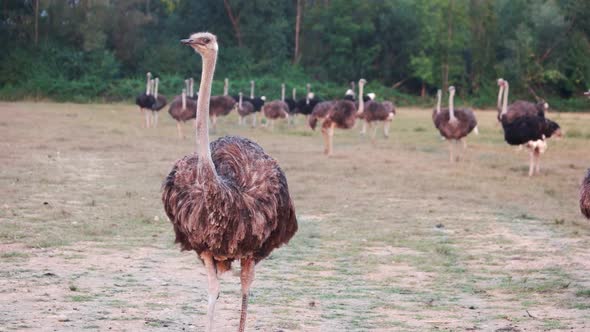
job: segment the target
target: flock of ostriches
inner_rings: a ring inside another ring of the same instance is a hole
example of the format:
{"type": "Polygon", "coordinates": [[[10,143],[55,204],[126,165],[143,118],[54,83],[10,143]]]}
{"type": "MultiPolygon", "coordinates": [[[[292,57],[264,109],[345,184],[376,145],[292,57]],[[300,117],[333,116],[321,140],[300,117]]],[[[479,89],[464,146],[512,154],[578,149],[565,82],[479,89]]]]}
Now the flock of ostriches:
{"type": "MultiPolygon", "coordinates": [[[[215,131],[218,117],[228,115],[233,109],[239,113],[239,124],[244,124],[246,116],[252,116],[252,125],[256,127],[256,115],[260,111],[272,128],[276,119],[285,119],[301,113],[306,116],[309,126],[314,130],[320,121],[326,155],[333,154],[332,140],[335,128],[352,129],[359,118],[364,121],[362,133],[379,122],[384,122],[384,135],[388,136],[389,126],[396,112],[393,102],[376,102],[374,94],[364,94],[365,79],[358,81],[359,98],[355,98],[354,84],[339,100],[322,101],[312,92],[308,83],[305,98],[297,100],[294,88],[292,98],[285,98],[285,84],[281,88],[281,99],[267,102],[264,97],[255,97],[253,80],[249,96],[228,96],[229,84],[226,78],[223,96],[210,96],[218,49],[216,36],[207,32],[194,34],[180,42],[191,47],[201,56],[203,63],[198,96],[194,94],[193,79],[185,80],[186,88],[169,103],[169,114],[177,121],[178,135],[183,138],[181,123],[195,118],[197,138],[196,152],[178,160],[164,181],[162,199],[165,211],[173,226],[177,241],[183,250],[194,250],[206,268],[209,288],[207,330],[212,331],[215,304],[219,294],[219,275],[231,269],[232,262],[239,260],[241,265],[242,305],[239,332],[245,329],[249,289],[254,277],[255,264],[265,258],[276,248],[288,242],[298,229],[297,220],[285,175],[275,160],[264,152],[257,143],[243,137],[227,136],[209,142],[209,123],[215,131]]],[[[545,102],[533,103],[519,100],[508,105],[509,84],[506,80],[498,79],[498,120],[502,126],[507,144],[528,148],[530,152],[529,176],[539,172],[539,156],[545,151],[549,137],[562,136],[559,125],[545,117],[548,106],[545,102]]],[[[448,108],[441,108],[442,91],[438,91],[437,105],[432,114],[432,119],[441,136],[449,142],[451,162],[459,158],[455,154],[456,145],[462,143],[465,149],[465,138],[472,132],[477,133],[477,120],[472,109],[454,109],[455,88],[450,86],[448,108]]],[[[148,73],[145,93],[138,96],[136,102],[145,117],[145,127],[158,126],[158,112],[167,104],[166,98],[158,93],[159,80],[148,73]]],[[[581,211],[590,219],[590,172],[583,183],[580,198],[581,211]]]]}

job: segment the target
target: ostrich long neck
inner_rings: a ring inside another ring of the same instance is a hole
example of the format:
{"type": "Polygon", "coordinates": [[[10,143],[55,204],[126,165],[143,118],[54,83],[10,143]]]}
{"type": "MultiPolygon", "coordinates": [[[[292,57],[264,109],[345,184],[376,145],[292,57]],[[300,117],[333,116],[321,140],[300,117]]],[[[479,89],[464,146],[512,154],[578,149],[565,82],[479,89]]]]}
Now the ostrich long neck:
{"type": "Polygon", "coordinates": [[[440,114],[441,110],[441,103],[442,93],[438,92],[437,95],[437,100],[436,113],[439,114],[440,114]]]}
{"type": "Polygon", "coordinates": [[[202,55],[203,63],[201,80],[200,84],[196,122],[197,138],[197,154],[199,158],[199,162],[204,162],[208,163],[214,173],[215,171],[211,156],[209,141],[208,124],[210,99],[211,95],[211,89],[216,62],[217,54],[215,53],[212,55],[202,55]]]}
{"type": "Polygon", "coordinates": [[[150,75],[147,75],[146,90],[146,95],[149,95],[150,93],[150,75]]]}
{"type": "Polygon", "coordinates": [[[182,93],[182,98],[181,96],[182,104],[182,110],[186,110],[187,103],[186,102],[186,96],[187,98],[186,90],[183,90],[182,93]]]}
{"type": "Polygon", "coordinates": [[[285,97],[285,86],[283,83],[281,86],[281,101],[283,101],[284,103],[285,97]]]}
{"type": "Polygon", "coordinates": [[[157,78],[154,83],[155,84],[154,89],[154,96],[157,100],[158,96],[158,89],[159,81],[157,78]]]}
{"type": "Polygon", "coordinates": [[[506,80],[504,83],[504,86],[503,101],[502,110],[500,116],[501,117],[505,114],[507,113],[508,98],[509,92],[509,84],[506,80]]]}
{"type": "Polygon", "coordinates": [[[309,98],[310,90],[310,86],[311,85],[307,84],[306,89],[307,89],[306,98],[306,104],[309,104],[310,100],[309,98]]]}
{"type": "Polygon", "coordinates": [[[455,120],[454,107],[454,92],[451,92],[449,96],[449,121],[452,121],[454,118],[455,120]]]}
{"type": "Polygon", "coordinates": [[[226,96],[228,95],[229,86],[229,82],[227,78],[224,81],[224,90],[223,95],[226,96]]]}
{"type": "Polygon", "coordinates": [[[242,106],[243,96],[241,92],[239,94],[239,101],[238,108],[241,109],[242,109],[242,106]]]}
{"type": "Polygon", "coordinates": [[[194,81],[192,78],[189,80],[189,84],[190,88],[189,91],[189,95],[191,98],[194,97],[194,81]]]}
{"type": "Polygon", "coordinates": [[[293,88],[292,93],[292,99],[295,100],[296,100],[296,88],[293,88]]]}
{"type": "Polygon", "coordinates": [[[254,99],[254,83],[252,80],[251,85],[250,98],[253,99],[254,99]]]}
{"type": "Polygon", "coordinates": [[[502,106],[502,100],[504,88],[503,84],[501,84],[499,88],[497,103],[497,108],[498,112],[501,112],[502,106]]]}

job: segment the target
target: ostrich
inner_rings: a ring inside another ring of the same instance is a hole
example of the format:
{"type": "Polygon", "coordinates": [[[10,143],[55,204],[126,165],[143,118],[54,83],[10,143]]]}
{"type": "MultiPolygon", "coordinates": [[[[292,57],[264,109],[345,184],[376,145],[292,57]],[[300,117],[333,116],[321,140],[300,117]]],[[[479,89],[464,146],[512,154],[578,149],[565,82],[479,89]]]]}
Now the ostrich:
{"type": "Polygon", "coordinates": [[[580,192],[580,209],[582,213],[586,218],[590,219],[590,169],[588,169],[586,175],[583,180],[581,185],[580,192]]]}
{"type": "Polygon", "coordinates": [[[306,117],[310,115],[317,104],[321,102],[321,100],[315,96],[315,94],[311,92],[311,86],[308,82],[306,85],[307,92],[306,97],[299,100],[298,99],[297,106],[297,112],[306,116],[306,117]]]}
{"type": "Polygon", "coordinates": [[[236,105],[237,111],[239,115],[239,125],[243,125],[245,122],[245,117],[253,113],[254,111],[254,107],[251,102],[243,100],[243,96],[242,92],[239,92],[238,102],[236,105]]]}
{"type": "Polygon", "coordinates": [[[154,86],[154,91],[153,95],[155,99],[155,103],[151,106],[154,127],[157,127],[158,123],[158,119],[159,111],[165,107],[167,103],[167,100],[165,96],[161,95],[159,95],[158,91],[159,83],[159,79],[160,78],[156,77],[153,82],[154,86]]]}
{"type": "Polygon", "coordinates": [[[257,115],[256,113],[261,111],[264,104],[266,100],[266,97],[264,96],[259,97],[255,97],[254,93],[255,87],[255,83],[252,79],[250,82],[251,86],[250,97],[249,101],[251,102],[254,107],[254,113],[253,119],[252,126],[255,127],[257,122],[257,115]]]}
{"type": "Polygon", "coordinates": [[[182,130],[181,122],[185,122],[192,119],[196,119],[197,107],[197,101],[194,100],[187,97],[187,92],[186,88],[182,90],[181,98],[176,98],[170,103],[168,111],[172,118],[177,121],[177,130],[179,138],[183,139],[184,137],[182,130]]]}
{"type": "MultiPolygon", "coordinates": [[[[521,100],[517,100],[510,105],[505,112],[500,109],[500,105],[498,103],[498,120],[501,122],[506,122],[511,123],[517,118],[524,116],[532,116],[545,117],[547,111],[549,107],[548,103],[542,100],[536,103],[521,100]]],[[[500,78],[498,80],[499,90],[498,101],[500,101],[500,94],[507,94],[507,90],[509,89],[509,85],[508,81],[500,78]]]]}
{"type": "MultiPolygon", "coordinates": [[[[376,102],[374,93],[367,94],[370,99],[366,102],[363,95],[363,102],[365,103],[363,111],[359,117],[364,120],[363,127],[361,132],[364,136],[367,127],[371,128],[374,122],[383,121],[384,123],[384,136],[389,138],[389,128],[396,113],[395,107],[393,103],[389,101],[380,102],[376,102]]],[[[362,92],[367,81],[362,78],[359,82],[359,95],[362,95],[362,92]]],[[[372,134],[372,140],[375,141],[376,132],[377,128],[376,127],[372,134]]]]}
{"type": "MultiPolygon", "coordinates": [[[[329,156],[333,154],[333,144],[334,128],[349,129],[354,127],[358,115],[363,113],[364,102],[360,99],[358,111],[351,100],[341,100],[320,102],[316,105],[308,119],[310,126],[314,131],[318,121],[322,121],[322,133],[324,140],[324,153],[329,156]]],[[[358,87],[361,89],[360,93],[362,94],[362,87],[358,87]]]]}
{"type": "Polygon", "coordinates": [[[229,83],[227,77],[224,81],[224,92],[222,96],[215,96],[211,97],[210,106],[210,117],[211,119],[213,132],[215,132],[217,127],[217,118],[220,116],[227,116],[235,106],[236,102],[232,97],[228,95],[229,83]]]}
{"type": "Polygon", "coordinates": [[[545,105],[535,104],[522,101],[518,101],[508,106],[509,84],[507,81],[503,80],[498,82],[503,88],[503,98],[502,109],[499,118],[503,126],[505,140],[508,144],[517,146],[524,145],[530,151],[529,177],[540,172],[540,156],[547,148],[545,140],[553,136],[561,137],[562,133],[559,125],[555,122],[546,118],[544,113],[545,105]]]}
{"type": "Polygon", "coordinates": [[[194,80],[191,76],[186,82],[188,82],[187,88],[188,98],[189,98],[193,100],[197,100],[198,99],[198,95],[195,95],[194,92],[194,80]]]}
{"type": "Polygon", "coordinates": [[[268,103],[264,104],[262,111],[264,115],[270,122],[271,130],[274,130],[274,120],[279,119],[288,118],[289,107],[285,101],[284,102],[285,96],[285,84],[281,84],[281,100],[275,100],[268,103]]]}
{"type": "Polygon", "coordinates": [[[213,330],[215,304],[219,294],[219,275],[231,269],[232,261],[240,259],[241,275],[242,306],[239,327],[240,332],[245,330],[249,290],[254,278],[255,264],[265,258],[275,249],[288,242],[297,230],[297,222],[285,175],[275,160],[264,152],[260,146],[249,139],[232,136],[222,137],[210,143],[208,129],[209,101],[218,48],[216,37],[209,33],[196,33],[180,42],[191,47],[201,55],[203,63],[197,114],[197,146],[196,153],[184,157],[176,162],[163,184],[162,200],[166,213],[173,225],[177,241],[183,250],[194,250],[205,265],[208,278],[208,315],[207,331],[213,330]]]}
{"type": "Polygon", "coordinates": [[[155,103],[155,99],[152,94],[152,88],[151,79],[152,75],[151,72],[147,72],[146,76],[147,80],[146,85],[146,91],[136,97],[136,105],[138,105],[140,109],[140,113],[145,116],[145,124],[142,119],[142,127],[149,128],[149,114],[144,109],[151,109],[152,105],[155,103]]]}
{"type": "Polygon", "coordinates": [[[452,85],[449,89],[449,110],[440,110],[440,103],[437,103],[437,110],[433,117],[434,122],[441,135],[442,136],[449,141],[450,157],[450,161],[452,162],[459,159],[454,157],[454,147],[457,141],[462,141],[465,147],[464,140],[466,136],[477,128],[477,121],[473,112],[469,109],[454,109],[454,101],[455,89],[452,85]]]}

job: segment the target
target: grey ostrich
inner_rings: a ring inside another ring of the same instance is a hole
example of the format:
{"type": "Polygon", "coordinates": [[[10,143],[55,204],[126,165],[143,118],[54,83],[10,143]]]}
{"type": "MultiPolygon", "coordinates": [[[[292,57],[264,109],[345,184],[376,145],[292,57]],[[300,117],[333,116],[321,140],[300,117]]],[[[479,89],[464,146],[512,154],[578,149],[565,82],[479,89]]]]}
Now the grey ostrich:
{"type": "Polygon", "coordinates": [[[251,102],[243,100],[243,93],[239,91],[239,100],[235,107],[239,116],[239,123],[238,123],[240,126],[246,123],[245,118],[247,116],[253,113],[254,111],[254,107],[251,102]]]}
{"type": "MultiPolygon", "coordinates": [[[[395,107],[393,103],[389,101],[379,102],[375,101],[375,94],[371,93],[369,96],[370,100],[365,102],[364,108],[362,114],[360,115],[364,121],[362,133],[363,135],[366,131],[367,126],[370,130],[376,122],[384,122],[384,136],[389,138],[389,128],[396,113],[395,107]]],[[[362,96],[362,92],[367,81],[362,78],[359,82],[359,96],[362,96]]],[[[371,133],[373,142],[375,139],[377,127],[374,128],[376,129],[371,133]]]]}
{"type": "Polygon", "coordinates": [[[255,264],[265,258],[275,249],[288,242],[297,230],[297,222],[285,175],[275,160],[264,152],[260,146],[249,139],[232,136],[222,137],[210,143],[208,129],[209,104],[218,48],[216,36],[209,33],[196,33],[180,42],[191,47],[201,55],[203,63],[199,93],[197,121],[197,152],[177,160],[164,182],[162,198],[165,211],[173,226],[176,236],[176,242],[180,243],[182,250],[194,250],[205,265],[208,279],[208,294],[207,331],[213,331],[215,303],[219,295],[219,275],[231,269],[232,262],[240,259],[241,269],[240,275],[242,298],[242,306],[239,327],[240,332],[245,330],[249,290],[254,278],[255,264]]]}
{"type": "Polygon", "coordinates": [[[222,96],[217,96],[211,97],[210,106],[210,117],[212,124],[212,128],[215,133],[217,126],[217,118],[221,116],[227,116],[235,106],[236,102],[232,97],[228,95],[229,86],[229,82],[227,78],[224,81],[224,91],[222,96]]]}
{"type": "Polygon", "coordinates": [[[437,110],[433,117],[433,119],[435,126],[439,131],[441,135],[449,141],[450,157],[451,162],[458,160],[459,156],[455,158],[454,154],[455,146],[458,141],[462,141],[465,147],[464,138],[473,131],[477,132],[477,121],[473,112],[469,109],[454,109],[454,101],[455,89],[452,85],[449,89],[449,106],[448,111],[440,110],[440,101],[437,105],[437,110]]]}
{"type": "Polygon", "coordinates": [[[277,119],[283,119],[289,117],[289,107],[285,100],[285,84],[281,84],[281,100],[274,100],[264,104],[262,108],[262,111],[265,117],[269,120],[266,125],[270,122],[271,130],[274,130],[274,121],[277,119]]]}
{"type": "Polygon", "coordinates": [[[177,130],[179,138],[183,139],[184,135],[182,131],[182,127],[181,123],[191,120],[196,118],[197,108],[197,101],[187,97],[187,89],[185,88],[180,96],[175,97],[173,101],[169,104],[169,113],[173,119],[177,120],[177,130]]]}

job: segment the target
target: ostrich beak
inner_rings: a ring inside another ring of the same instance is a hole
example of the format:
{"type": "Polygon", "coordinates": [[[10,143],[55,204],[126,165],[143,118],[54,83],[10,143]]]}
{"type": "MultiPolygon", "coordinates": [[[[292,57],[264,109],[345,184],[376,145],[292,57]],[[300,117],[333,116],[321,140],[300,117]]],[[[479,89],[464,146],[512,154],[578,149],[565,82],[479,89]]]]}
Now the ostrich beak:
{"type": "Polygon", "coordinates": [[[193,43],[193,40],[191,39],[182,39],[181,38],[180,43],[185,45],[189,45],[193,43]]]}

